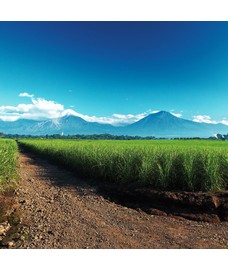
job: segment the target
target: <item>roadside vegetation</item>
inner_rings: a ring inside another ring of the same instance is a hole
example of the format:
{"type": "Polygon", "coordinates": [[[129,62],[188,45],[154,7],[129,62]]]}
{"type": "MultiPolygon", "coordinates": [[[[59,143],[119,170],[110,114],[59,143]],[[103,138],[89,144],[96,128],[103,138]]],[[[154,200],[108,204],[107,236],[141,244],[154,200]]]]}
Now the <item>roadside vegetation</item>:
{"type": "Polygon", "coordinates": [[[17,163],[18,147],[16,142],[14,140],[6,139],[0,139],[0,193],[7,190],[11,188],[14,188],[16,183],[17,177],[17,167],[16,169],[17,163]]]}
{"type": "Polygon", "coordinates": [[[99,140],[95,141],[67,140],[33,139],[20,140],[21,144],[27,149],[66,167],[72,170],[81,177],[97,179],[99,181],[104,180],[119,183],[124,183],[136,186],[147,186],[155,189],[164,190],[203,191],[213,191],[226,190],[228,187],[228,143],[221,141],[194,140],[180,141],[171,140],[141,141],[113,141],[99,140]]]}

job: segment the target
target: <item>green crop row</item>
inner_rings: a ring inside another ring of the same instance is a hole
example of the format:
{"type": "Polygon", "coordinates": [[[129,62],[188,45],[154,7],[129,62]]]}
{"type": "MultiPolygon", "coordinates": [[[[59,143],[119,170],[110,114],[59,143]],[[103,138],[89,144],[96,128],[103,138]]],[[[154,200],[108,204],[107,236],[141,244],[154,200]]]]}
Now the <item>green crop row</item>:
{"type": "Polygon", "coordinates": [[[18,148],[16,143],[14,140],[6,139],[0,139],[0,192],[6,189],[6,188],[11,187],[14,185],[17,178],[17,170],[16,165],[17,167],[17,162],[18,148]]]}
{"type": "Polygon", "coordinates": [[[82,177],[115,182],[131,184],[137,186],[148,186],[152,188],[163,190],[205,191],[211,191],[226,190],[228,187],[228,145],[226,142],[210,141],[173,141],[169,140],[153,141],[105,141],[100,140],[96,141],[58,140],[47,140],[21,140],[20,142],[29,150],[39,154],[56,162],[74,171],[82,177]]]}

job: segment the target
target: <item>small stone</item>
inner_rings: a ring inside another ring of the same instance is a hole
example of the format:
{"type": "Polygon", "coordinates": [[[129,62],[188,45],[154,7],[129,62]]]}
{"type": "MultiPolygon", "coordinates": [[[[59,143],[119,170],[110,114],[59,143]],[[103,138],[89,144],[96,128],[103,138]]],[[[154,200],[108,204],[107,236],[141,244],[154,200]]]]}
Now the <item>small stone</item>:
{"type": "Polygon", "coordinates": [[[26,203],[26,200],[20,200],[19,203],[24,204],[26,203]]]}
{"type": "Polygon", "coordinates": [[[53,202],[54,204],[54,199],[50,199],[52,200],[47,201],[52,204],[53,202]]]}
{"type": "Polygon", "coordinates": [[[215,207],[216,208],[218,208],[220,205],[220,201],[218,197],[216,196],[212,196],[212,200],[215,207]]]}
{"type": "Polygon", "coordinates": [[[0,235],[5,235],[5,230],[4,226],[0,225],[0,235]]]}
{"type": "Polygon", "coordinates": [[[8,242],[7,244],[9,248],[14,246],[14,242],[12,241],[8,242]]]}
{"type": "Polygon", "coordinates": [[[20,205],[16,203],[12,205],[13,210],[14,209],[17,209],[20,205]]]}
{"type": "Polygon", "coordinates": [[[0,227],[0,235],[6,235],[6,233],[9,229],[10,228],[10,224],[7,222],[5,222],[1,224],[0,227]]]}
{"type": "Polygon", "coordinates": [[[23,241],[25,240],[25,238],[22,234],[22,236],[20,236],[20,240],[23,241]]]}

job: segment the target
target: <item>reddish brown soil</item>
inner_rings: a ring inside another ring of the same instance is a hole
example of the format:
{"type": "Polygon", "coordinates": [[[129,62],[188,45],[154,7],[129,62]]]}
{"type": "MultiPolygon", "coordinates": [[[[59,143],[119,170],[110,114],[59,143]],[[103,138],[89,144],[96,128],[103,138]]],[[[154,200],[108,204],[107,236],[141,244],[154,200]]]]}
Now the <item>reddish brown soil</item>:
{"type": "Polygon", "coordinates": [[[48,163],[49,162],[24,153],[20,155],[20,172],[21,180],[20,185],[16,193],[16,204],[25,233],[12,239],[11,247],[18,248],[112,248],[228,248],[228,222],[211,223],[194,221],[188,220],[182,217],[170,217],[165,214],[161,216],[156,216],[158,209],[150,209],[151,215],[139,209],[131,208],[115,203],[107,196],[101,195],[99,188],[95,185],[84,181],[75,177],[72,173],[48,163]]]}
{"type": "Polygon", "coordinates": [[[222,221],[228,221],[228,191],[220,192],[215,192],[211,193],[203,192],[163,191],[153,190],[150,188],[138,188],[126,186],[120,186],[116,184],[104,183],[99,184],[99,191],[107,197],[118,203],[135,209],[139,208],[148,213],[151,214],[163,216],[177,216],[186,218],[192,220],[219,223],[222,221]]]}

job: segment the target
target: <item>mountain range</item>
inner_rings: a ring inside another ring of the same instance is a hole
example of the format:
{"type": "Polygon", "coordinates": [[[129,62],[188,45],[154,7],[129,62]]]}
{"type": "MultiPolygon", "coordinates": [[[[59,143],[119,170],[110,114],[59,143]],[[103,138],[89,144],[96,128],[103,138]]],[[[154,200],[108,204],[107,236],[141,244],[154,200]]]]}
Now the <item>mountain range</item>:
{"type": "Polygon", "coordinates": [[[208,137],[213,136],[218,133],[223,134],[228,134],[228,125],[216,124],[200,123],[184,119],[177,117],[166,111],[161,111],[156,113],[151,114],[132,124],[119,127],[108,124],[103,124],[95,122],[89,122],[77,116],[69,114],[59,118],[55,119],[38,121],[34,120],[20,119],[16,121],[10,122],[0,120],[0,132],[7,134],[31,135],[62,134],[67,135],[86,134],[84,135],[93,134],[104,134],[106,133],[114,135],[146,136],[164,137],[168,138],[181,137],[208,137]]]}

